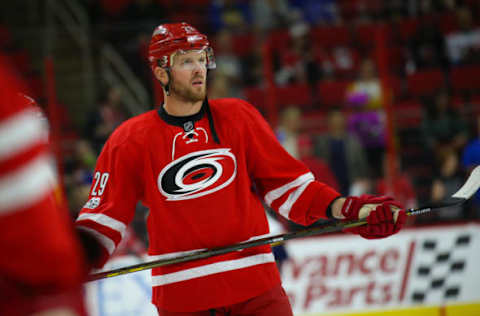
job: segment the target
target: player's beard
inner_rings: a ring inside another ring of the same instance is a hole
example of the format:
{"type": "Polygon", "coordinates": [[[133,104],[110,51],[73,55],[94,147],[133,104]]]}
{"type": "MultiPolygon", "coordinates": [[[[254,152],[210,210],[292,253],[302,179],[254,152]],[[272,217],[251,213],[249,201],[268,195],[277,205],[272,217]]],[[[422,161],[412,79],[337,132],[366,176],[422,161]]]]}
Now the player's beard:
{"type": "Polygon", "coordinates": [[[180,98],[184,101],[193,103],[204,100],[206,96],[206,83],[205,79],[201,79],[205,82],[201,87],[201,89],[197,89],[197,88],[192,86],[190,82],[187,86],[178,82],[172,78],[170,89],[170,93],[175,95],[180,98]]]}

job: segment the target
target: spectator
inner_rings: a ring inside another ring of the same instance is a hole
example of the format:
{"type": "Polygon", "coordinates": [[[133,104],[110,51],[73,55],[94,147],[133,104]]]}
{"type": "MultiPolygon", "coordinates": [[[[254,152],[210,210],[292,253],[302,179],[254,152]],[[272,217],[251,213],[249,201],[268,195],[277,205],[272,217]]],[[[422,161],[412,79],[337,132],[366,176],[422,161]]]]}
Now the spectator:
{"type": "Polygon", "coordinates": [[[95,166],[95,162],[97,158],[93,149],[91,145],[87,140],[81,140],[83,139],[76,141],[75,150],[75,154],[81,167],[82,168],[91,172],[95,166]]]}
{"type": "Polygon", "coordinates": [[[448,55],[450,60],[453,64],[468,64],[480,61],[479,54],[480,56],[480,28],[474,26],[473,22],[472,13],[468,7],[463,7],[457,10],[457,17],[460,28],[459,31],[451,34],[446,37],[448,55]]]}
{"type": "MultiPolygon", "coordinates": [[[[462,166],[467,172],[471,172],[475,166],[480,165],[480,116],[478,116],[476,122],[477,120],[476,129],[476,136],[468,144],[464,149],[462,155],[462,166]]],[[[473,199],[474,217],[476,218],[480,218],[480,192],[477,192],[473,199]]]]}
{"type": "Polygon", "coordinates": [[[216,62],[217,70],[230,77],[233,78],[239,77],[241,72],[241,67],[238,55],[234,53],[233,46],[233,36],[232,32],[227,29],[224,29],[217,32],[215,46],[218,47],[216,57],[216,62]]]}
{"type": "Polygon", "coordinates": [[[301,9],[304,15],[306,21],[311,25],[335,24],[340,22],[340,18],[338,12],[337,1],[333,0],[291,0],[292,6],[301,9]]]}
{"type": "Polygon", "coordinates": [[[445,42],[443,34],[440,31],[437,25],[430,19],[420,19],[420,24],[418,30],[410,39],[408,45],[410,58],[407,62],[408,67],[407,72],[412,73],[421,69],[434,68],[446,68],[449,63],[445,49],[445,42]]]}
{"type": "Polygon", "coordinates": [[[319,76],[319,72],[317,64],[315,63],[313,51],[311,46],[310,33],[310,27],[305,23],[297,23],[289,28],[290,38],[290,44],[286,50],[281,52],[279,56],[281,65],[279,70],[275,73],[275,80],[278,85],[285,85],[295,83],[308,83],[313,87],[319,76]]]}
{"type": "Polygon", "coordinates": [[[99,153],[103,145],[113,130],[128,117],[123,110],[123,104],[121,103],[122,97],[122,91],[119,87],[114,87],[109,89],[107,94],[101,98],[99,108],[89,115],[85,133],[86,137],[93,142],[93,146],[96,152],[99,153]]]}
{"type": "MultiPolygon", "coordinates": [[[[456,151],[451,150],[446,152],[441,162],[438,172],[438,176],[434,179],[431,190],[431,200],[434,202],[439,202],[449,197],[457,191],[462,185],[464,181],[464,177],[459,167],[459,163],[456,151]]],[[[464,206],[454,206],[440,209],[435,215],[436,219],[441,220],[460,220],[466,217],[464,206]]]]}
{"type": "Polygon", "coordinates": [[[315,156],[324,159],[328,164],[338,182],[341,194],[347,194],[352,191],[365,193],[369,191],[368,170],[364,149],[354,135],[347,133],[345,126],[345,119],[344,114],[337,109],[332,109],[328,115],[328,133],[316,136],[314,142],[314,150],[315,156]]]}
{"type": "Polygon", "coordinates": [[[215,33],[225,28],[235,33],[241,32],[245,32],[252,21],[249,5],[245,1],[235,0],[219,0],[215,1],[212,1],[209,8],[209,18],[211,31],[215,33]]]}
{"type": "Polygon", "coordinates": [[[241,97],[241,82],[242,80],[241,75],[242,71],[241,66],[241,62],[238,56],[233,50],[233,35],[231,31],[227,29],[222,29],[217,33],[216,40],[216,45],[219,49],[216,55],[216,73],[228,81],[227,86],[228,89],[227,94],[231,97],[241,97]]]}
{"type": "Polygon", "coordinates": [[[277,138],[282,145],[289,154],[298,159],[299,157],[298,145],[299,135],[300,122],[301,118],[301,111],[297,107],[291,106],[282,111],[280,124],[276,132],[277,138]]]}
{"type": "Polygon", "coordinates": [[[314,50],[314,54],[315,62],[318,66],[321,73],[322,80],[334,80],[336,77],[336,63],[335,59],[332,55],[331,50],[326,48],[321,45],[315,45],[314,50]]]}
{"type": "Polygon", "coordinates": [[[352,83],[348,89],[347,96],[347,100],[351,103],[358,104],[364,106],[368,109],[378,109],[382,107],[382,92],[380,83],[378,78],[376,74],[376,70],[374,62],[370,59],[364,59],[361,64],[358,78],[352,83]],[[360,95],[360,99],[356,98],[360,95]]]}
{"type": "Polygon", "coordinates": [[[384,113],[382,107],[382,92],[380,83],[377,77],[374,62],[369,59],[365,59],[362,63],[358,79],[349,87],[346,97],[348,105],[352,108],[353,112],[349,117],[348,126],[348,130],[358,138],[366,150],[367,160],[370,167],[370,175],[374,177],[379,177],[380,173],[377,166],[381,166],[381,158],[383,154],[385,145],[385,136],[386,130],[384,113]]]}
{"type": "Polygon", "coordinates": [[[478,116],[476,120],[476,135],[467,145],[463,150],[462,159],[462,165],[466,170],[470,172],[475,167],[480,164],[480,116],[478,116]]]}
{"type": "Polygon", "coordinates": [[[358,52],[350,46],[347,45],[343,46],[338,46],[331,48],[327,48],[322,45],[315,45],[314,52],[316,64],[320,67],[323,79],[345,78],[350,79],[357,75],[359,59],[358,52]]]}
{"type": "Polygon", "coordinates": [[[383,113],[377,110],[368,110],[361,103],[354,106],[353,111],[349,116],[348,125],[348,131],[353,135],[355,135],[365,149],[368,163],[371,175],[375,177],[379,176],[378,170],[377,166],[381,165],[381,158],[384,152],[385,146],[385,119],[383,113]]]}
{"type": "Polygon", "coordinates": [[[68,192],[69,199],[69,205],[74,217],[78,215],[77,213],[82,207],[88,197],[93,176],[92,174],[97,157],[91,144],[86,139],[81,139],[76,141],[74,147],[73,152],[71,157],[67,157],[65,167],[65,185],[68,192]]]}
{"type": "Polygon", "coordinates": [[[287,0],[253,0],[251,5],[254,23],[256,29],[263,33],[279,28],[287,28],[290,18],[291,9],[287,0]]]}
{"type": "Polygon", "coordinates": [[[69,205],[71,212],[71,216],[75,218],[78,214],[78,211],[82,208],[85,203],[86,198],[88,198],[90,190],[90,183],[83,182],[74,186],[70,185],[67,189],[68,199],[69,205]]]}
{"type": "Polygon", "coordinates": [[[459,151],[466,144],[468,132],[467,131],[467,125],[465,121],[453,107],[448,91],[442,90],[434,96],[433,102],[427,99],[427,110],[421,126],[424,140],[428,149],[434,151],[436,156],[440,157],[450,150],[459,151]]]}

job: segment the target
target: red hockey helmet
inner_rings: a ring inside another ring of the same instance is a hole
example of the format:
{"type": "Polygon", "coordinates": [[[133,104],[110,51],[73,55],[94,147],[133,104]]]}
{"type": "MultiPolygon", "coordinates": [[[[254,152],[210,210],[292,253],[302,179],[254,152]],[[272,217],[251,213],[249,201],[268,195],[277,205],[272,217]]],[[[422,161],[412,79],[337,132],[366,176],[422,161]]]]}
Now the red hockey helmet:
{"type": "Polygon", "coordinates": [[[207,62],[207,68],[212,69],[216,67],[214,55],[213,51],[206,36],[190,25],[184,22],[180,23],[164,24],[158,26],[154,31],[149,46],[149,61],[153,71],[157,67],[168,68],[172,66],[173,56],[178,52],[183,52],[191,50],[203,50],[206,52],[207,62]]]}

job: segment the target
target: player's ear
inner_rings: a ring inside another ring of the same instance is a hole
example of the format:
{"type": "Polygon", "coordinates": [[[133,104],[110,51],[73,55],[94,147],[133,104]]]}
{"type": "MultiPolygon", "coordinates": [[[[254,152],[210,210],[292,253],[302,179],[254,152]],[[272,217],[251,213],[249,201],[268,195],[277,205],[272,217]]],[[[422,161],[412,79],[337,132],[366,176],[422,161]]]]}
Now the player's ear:
{"type": "Polygon", "coordinates": [[[157,79],[158,80],[159,80],[162,85],[162,86],[166,86],[168,84],[169,78],[169,77],[166,70],[160,67],[156,67],[154,70],[154,74],[157,79]]]}

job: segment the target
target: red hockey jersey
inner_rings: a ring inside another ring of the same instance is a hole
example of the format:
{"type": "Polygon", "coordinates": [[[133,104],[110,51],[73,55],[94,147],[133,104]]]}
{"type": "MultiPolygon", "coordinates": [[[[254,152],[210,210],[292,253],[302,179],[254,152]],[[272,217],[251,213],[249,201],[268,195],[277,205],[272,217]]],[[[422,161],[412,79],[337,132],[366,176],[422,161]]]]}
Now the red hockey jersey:
{"type": "Polygon", "coordinates": [[[74,236],[72,223],[64,209],[59,209],[54,195],[56,179],[51,157],[47,150],[47,134],[46,123],[40,116],[40,111],[33,106],[33,100],[20,93],[20,85],[9,71],[4,59],[0,55],[0,294],[0,315],[26,315],[52,306],[71,305],[70,302],[60,302],[60,300],[76,300],[75,304],[81,307],[82,303],[81,289],[81,284],[86,275],[86,269],[83,265],[83,251],[74,236]],[[68,293],[71,289],[76,293],[71,298],[68,293]]]}
{"type": "MultiPolygon", "coordinates": [[[[253,106],[239,99],[221,99],[209,101],[214,127],[220,141],[215,143],[205,105],[198,114],[188,117],[172,117],[162,109],[148,112],[127,121],[111,135],[98,159],[90,196],[77,220],[77,225],[98,237],[108,254],[112,254],[125,232],[126,227],[133,217],[136,203],[140,199],[150,210],[147,224],[149,235],[149,255],[154,259],[167,258],[203,249],[228,245],[262,237],[269,232],[264,209],[259,197],[285,217],[300,224],[309,224],[325,216],[325,210],[338,193],[329,187],[314,180],[313,176],[304,165],[290,156],[278,142],[269,126],[253,106]]],[[[260,246],[211,258],[152,269],[153,303],[164,309],[174,311],[194,311],[233,304],[256,296],[281,283],[270,246],[260,246]]]]}

